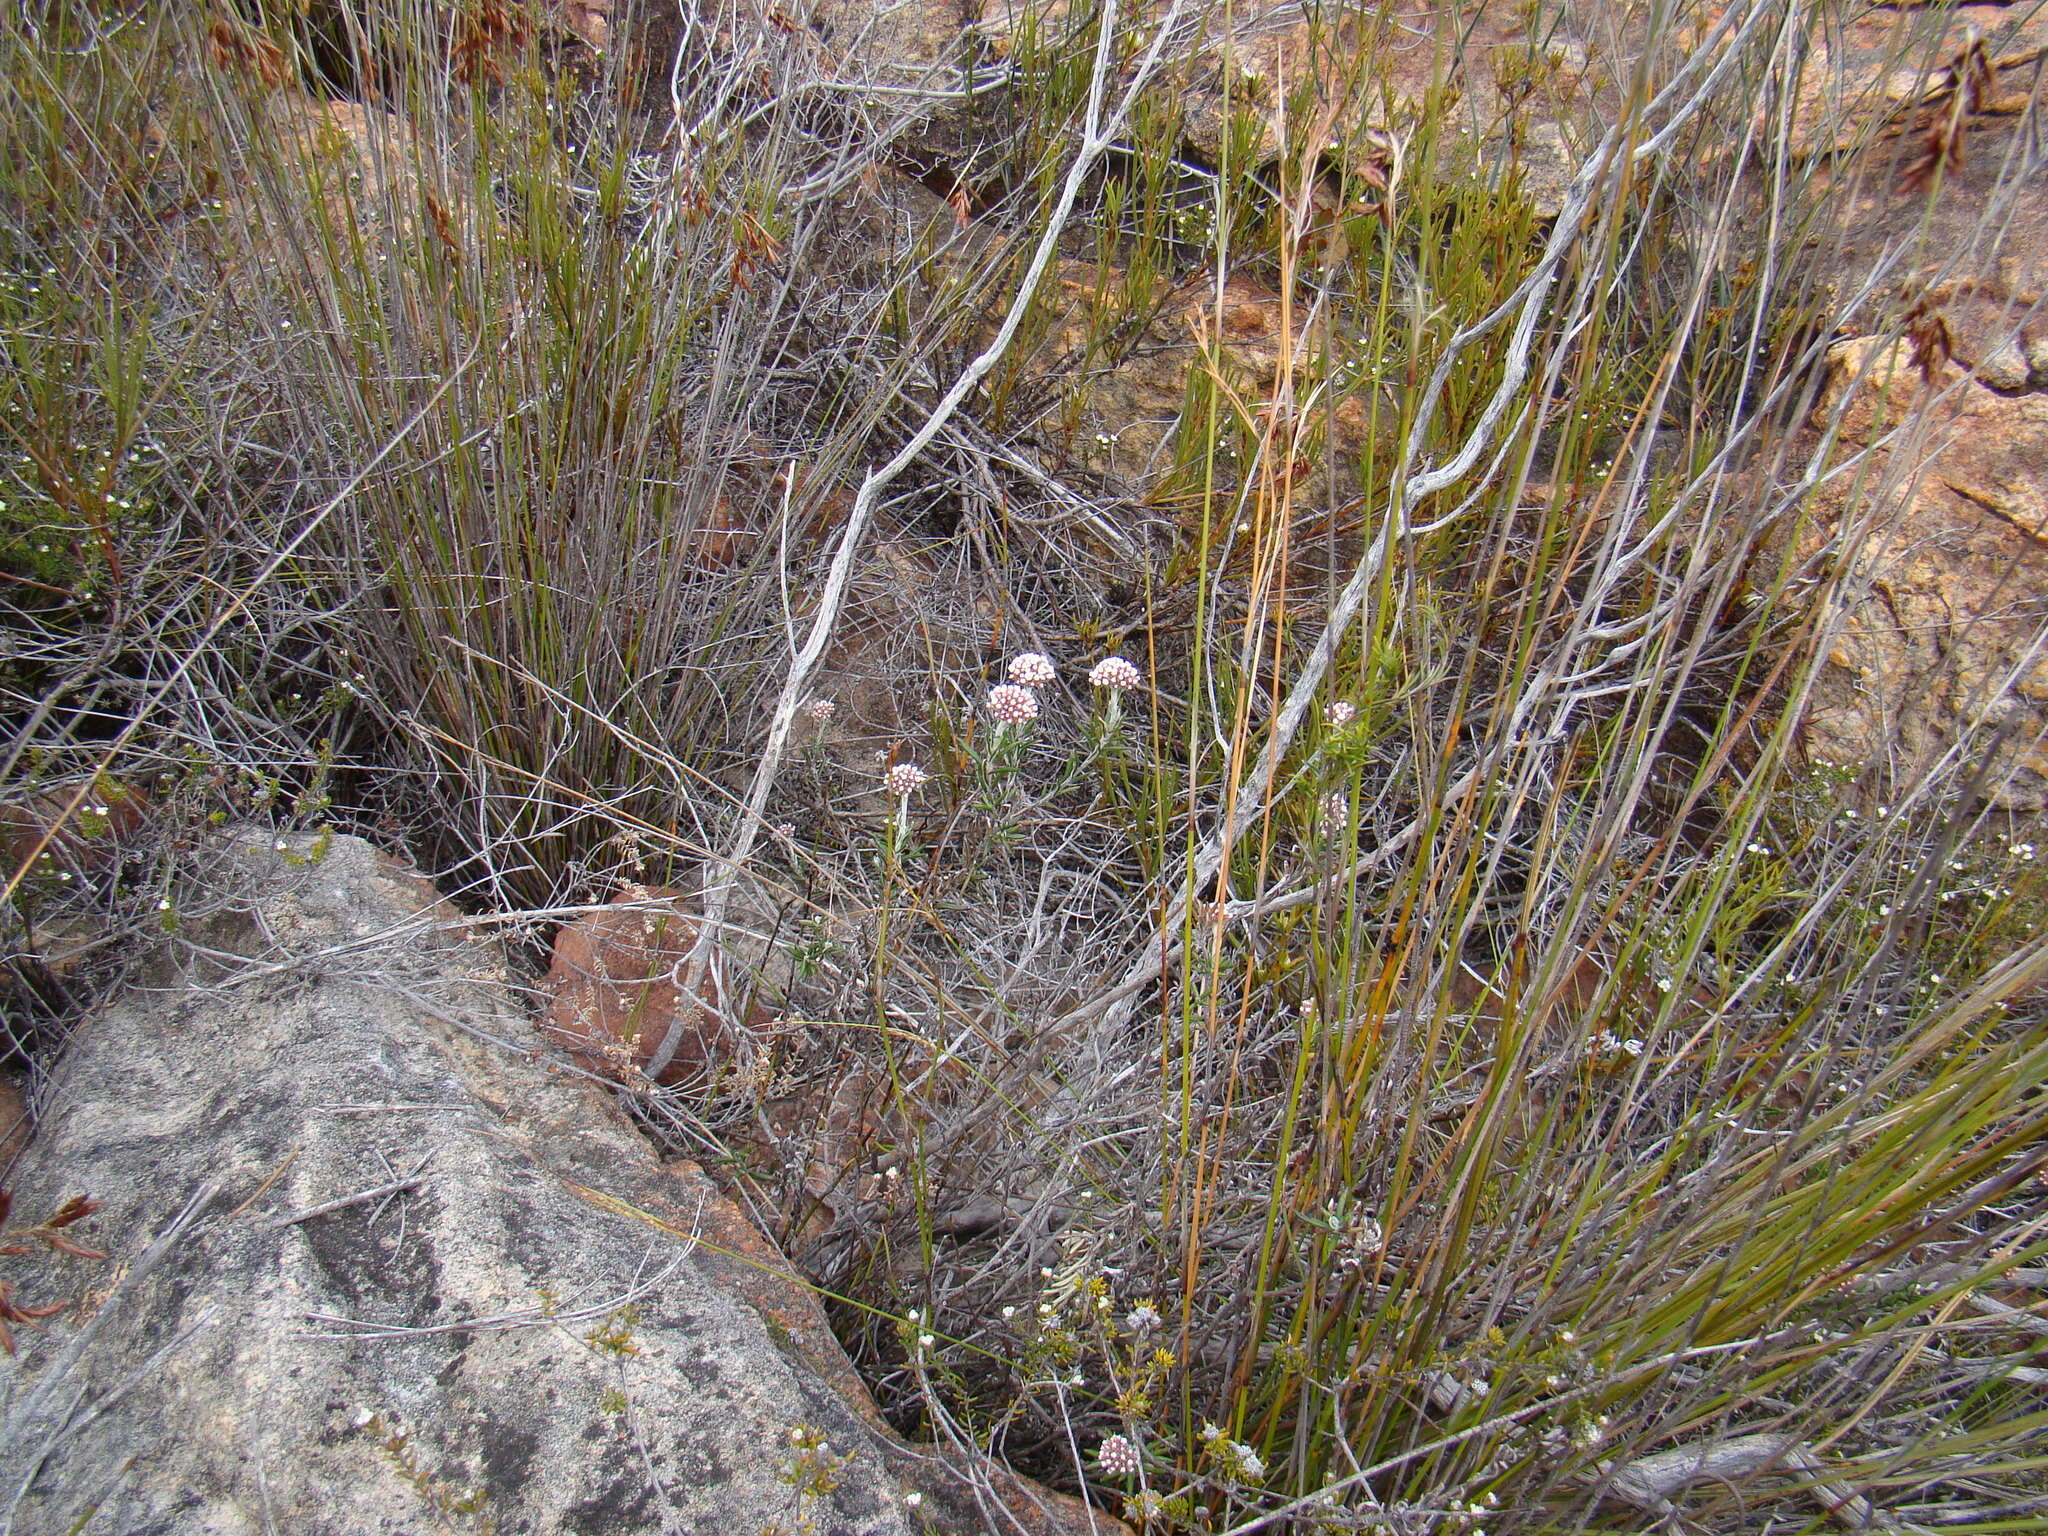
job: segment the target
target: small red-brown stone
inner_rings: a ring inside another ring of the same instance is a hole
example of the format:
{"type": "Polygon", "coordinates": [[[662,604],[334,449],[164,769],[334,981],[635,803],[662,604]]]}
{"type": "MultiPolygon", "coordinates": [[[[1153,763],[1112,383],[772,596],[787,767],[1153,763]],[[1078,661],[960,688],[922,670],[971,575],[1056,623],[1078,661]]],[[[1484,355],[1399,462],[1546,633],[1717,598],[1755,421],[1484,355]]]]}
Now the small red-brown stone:
{"type": "Polygon", "coordinates": [[[657,1077],[662,1084],[709,1084],[729,1051],[726,1027],[717,1008],[707,1005],[707,981],[688,974],[699,927],[675,891],[630,886],[610,905],[567,924],[558,932],[544,989],[551,1000],[543,1032],[584,1068],[620,1082],[645,1081],[644,1069],[680,1014],[685,1026],[675,1055],[657,1077]]]}

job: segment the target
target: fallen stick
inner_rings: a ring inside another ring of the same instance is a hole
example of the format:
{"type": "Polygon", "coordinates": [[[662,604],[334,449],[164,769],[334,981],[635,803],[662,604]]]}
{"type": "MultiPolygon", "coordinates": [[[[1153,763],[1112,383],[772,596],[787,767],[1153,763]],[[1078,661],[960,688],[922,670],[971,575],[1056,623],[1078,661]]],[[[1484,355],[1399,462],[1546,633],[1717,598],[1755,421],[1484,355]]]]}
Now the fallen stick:
{"type": "Polygon", "coordinates": [[[1732,1485],[1759,1475],[1773,1472],[1802,1476],[1824,1510],[1848,1529],[1898,1531],[1899,1525],[1862,1495],[1827,1474],[1826,1465],[1803,1443],[1784,1435],[1751,1434],[1652,1454],[1619,1467],[1609,1463],[1600,1470],[1609,1478],[1604,1492],[1667,1524],[1675,1525],[1679,1515],[1672,1498],[1696,1482],[1711,1481],[1732,1485]]]}
{"type": "Polygon", "coordinates": [[[275,1218],[266,1224],[266,1229],[280,1229],[373,1200],[383,1196],[414,1187],[423,1182],[423,1175],[414,1174],[275,1218]]]}

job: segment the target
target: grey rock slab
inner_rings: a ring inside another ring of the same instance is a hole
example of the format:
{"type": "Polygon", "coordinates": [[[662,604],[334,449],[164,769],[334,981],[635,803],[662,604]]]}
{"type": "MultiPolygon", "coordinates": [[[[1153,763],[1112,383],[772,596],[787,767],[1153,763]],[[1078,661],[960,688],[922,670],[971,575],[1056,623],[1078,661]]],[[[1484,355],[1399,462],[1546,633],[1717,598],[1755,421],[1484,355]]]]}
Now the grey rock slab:
{"type": "Polygon", "coordinates": [[[15,1182],[17,1222],[89,1193],[102,1208],[68,1232],[108,1260],[40,1253],[5,1261],[21,1304],[71,1303],[0,1361],[0,1531],[168,1536],[418,1532],[741,1533],[803,1529],[866,1536],[923,1530],[944,1498],[917,1497],[897,1472],[910,1454],[883,1433],[804,1294],[692,1164],[661,1165],[602,1091],[548,1065],[519,1002],[494,978],[495,957],[425,885],[362,842],[245,845],[246,916],[206,933],[183,974],[162,974],[79,1029],[15,1182]],[[811,1492],[792,1482],[793,1433],[823,1439],[811,1492]]]}

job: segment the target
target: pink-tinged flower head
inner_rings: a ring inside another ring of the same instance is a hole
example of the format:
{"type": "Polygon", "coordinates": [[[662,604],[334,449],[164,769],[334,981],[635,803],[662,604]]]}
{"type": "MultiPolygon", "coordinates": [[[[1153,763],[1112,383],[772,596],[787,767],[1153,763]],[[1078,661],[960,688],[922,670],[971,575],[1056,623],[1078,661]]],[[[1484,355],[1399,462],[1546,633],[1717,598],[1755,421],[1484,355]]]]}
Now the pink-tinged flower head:
{"type": "Polygon", "coordinates": [[[1013,658],[1008,667],[1008,676],[1011,683],[1027,687],[1042,687],[1051,683],[1055,676],[1055,668],[1049,657],[1037,652],[1024,652],[1013,658]]]}
{"type": "Polygon", "coordinates": [[[1119,692],[1139,686],[1142,680],[1141,675],[1134,665],[1122,657],[1112,656],[1100,662],[1092,669],[1089,678],[1091,685],[1100,688],[1108,688],[1119,692]]]}
{"type": "Polygon", "coordinates": [[[1021,724],[1036,718],[1039,708],[1036,698],[1028,688],[1012,684],[998,684],[990,690],[985,701],[988,712],[998,722],[1005,725],[1021,724]]]}
{"type": "Polygon", "coordinates": [[[912,763],[899,763],[889,768],[883,777],[885,791],[893,797],[906,798],[918,791],[928,780],[928,776],[922,768],[912,763]]]}
{"type": "Polygon", "coordinates": [[[1098,1467],[1103,1474],[1111,1476],[1126,1476],[1138,1474],[1142,1462],[1137,1447],[1126,1435],[1118,1434],[1104,1438],[1097,1451],[1098,1467]]]}
{"type": "Polygon", "coordinates": [[[829,720],[835,712],[836,706],[833,700],[820,698],[811,700],[805,707],[805,712],[812,720],[822,723],[829,720]]]}
{"type": "Polygon", "coordinates": [[[1336,701],[1327,706],[1325,712],[1325,720],[1331,728],[1340,730],[1352,723],[1358,717],[1355,706],[1345,701],[1336,701]]]}

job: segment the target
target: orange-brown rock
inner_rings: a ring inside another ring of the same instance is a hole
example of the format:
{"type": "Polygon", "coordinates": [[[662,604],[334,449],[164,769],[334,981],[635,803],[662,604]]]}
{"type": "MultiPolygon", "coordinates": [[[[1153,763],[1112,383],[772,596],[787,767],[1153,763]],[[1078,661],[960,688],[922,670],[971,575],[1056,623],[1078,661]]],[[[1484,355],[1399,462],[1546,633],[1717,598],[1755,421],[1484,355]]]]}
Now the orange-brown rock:
{"type": "Polygon", "coordinates": [[[2034,68],[2048,44],[2048,15],[2037,8],[1965,3],[1951,7],[1874,7],[1824,21],[1816,15],[1807,23],[1812,30],[1793,82],[1791,149],[1806,156],[1849,151],[1875,134],[1896,129],[1916,130],[1915,109],[1943,104],[1954,90],[1956,62],[1972,38],[1980,39],[1996,74],[1983,111],[2004,116],[2023,112],[2034,68]]]}
{"type": "Polygon", "coordinates": [[[543,1033],[586,1069],[621,1082],[645,1081],[643,1072],[678,1017],[684,1022],[681,1043],[657,1079],[664,1084],[711,1085],[732,1059],[734,1037],[719,1008],[711,1005],[710,982],[689,967],[699,928],[677,891],[630,886],[608,906],[565,925],[557,934],[551,965],[543,986],[550,1001],[543,1033]]]}
{"type": "Polygon", "coordinates": [[[63,785],[39,791],[20,801],[0,805],[0,879],[10,879],[26,865],[30,879],[106,870],[144,829],[148,798],[143,789],[104,778],[88,784],[63,785]]]}
{"type": "Polygon", "coordinates": [[[1814,491],[1808,552],[1846,535],[1853,570],[1841,596],[1805,726],[1806,749],[1816,759],[1861,767],[1877,766],[1902,779],[1929,767],[1968,732],[1998,731],[2005,746],[1983,766],[1985,794],[2008,810],[2048,810],[2048,467],[2048,393],[2003,394],[1946,361],[1922,376],[1910,342],[1862,338],[1835,346],[1819,419],[1839,414],[1845,448],[1877,444],[1862,475],[1835,475],[1814,491]]]}

